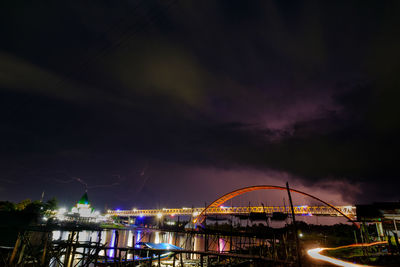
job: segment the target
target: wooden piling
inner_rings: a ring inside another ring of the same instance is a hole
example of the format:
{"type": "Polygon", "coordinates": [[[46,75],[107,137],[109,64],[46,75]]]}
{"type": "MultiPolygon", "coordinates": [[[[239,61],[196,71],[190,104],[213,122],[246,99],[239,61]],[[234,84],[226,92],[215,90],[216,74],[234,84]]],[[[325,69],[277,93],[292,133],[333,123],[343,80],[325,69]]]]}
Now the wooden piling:
{"type": "Polygon", "coordinates": [[[136,262],[135,255],[135,247],[134,245],[132,252],[133,266],[136,266],[135,260],[136,262]]]}
{"type": "Polygon", "coordinates": [[[23,259],[26,246],[26,242],[23,242],[22,246],[19,253],[18,262],[17,260],[17,265],[21,264],[23,259]]]}
{"type": "Polygon", "coordinates": [[[64,266],[67,267],[69,266],[69,259],[71,247],[70,243],[71,245],[72,241],[72,236],[74,233],[75,232],[71,232],[68,237],[67,243],[66,245],[66,249],[64,261],[64,266]]]}
{"type": "Polygon", "coordinates": [[[153,256],[154,255],[150,254],[148,263],[148,267],[152,267],[152,260],[153,256]]]}
{"type": "Polygon", "coordinates": [[[292,220],[294,232],[294,236],[296,243],[297,261],[299,267],[301,267],[301,259],[300,244],[298,236],[297,226],[295,218],[295,214],[292,201],[291,195],[288,182],[287,181],[286,186],[290,203],[291,210],[292,216],[292,220]]]}
{"type": "Polygon", "coordinates": [[[72,245],[72,249],[71,260],[70,262],[71,266],[74,266],[74,261],[76,253],[76,249],[78,245],[79,247],[79,245],[78,241],[77,243],[71,244],[72,245]]]}
{"type": "Polygon", "coordinates": [[[16,242],[14,246],[14,248],[9,261],[9,264],[12,266],[14,262],[14,260],[18,252],[21,242],[22,238],[21,233],[18,233],[18,236],[16,242]]]}
{"type": "Polygon", "coordinates": [[[40,262],[41,265],[44,266],[45,266],[46,260],[47,247],[47,243],[49,239],[49,233],[46,233],[44,241],[43,250],[42,256],[40,262]]]}

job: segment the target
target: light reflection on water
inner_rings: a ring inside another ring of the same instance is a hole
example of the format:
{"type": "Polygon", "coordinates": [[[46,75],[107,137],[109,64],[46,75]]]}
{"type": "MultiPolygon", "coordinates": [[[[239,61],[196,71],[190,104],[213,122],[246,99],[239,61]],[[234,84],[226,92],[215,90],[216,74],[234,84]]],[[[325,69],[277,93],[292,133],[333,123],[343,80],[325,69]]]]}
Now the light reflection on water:
{"type": "MultiPolygon", "coordinates": [[[[136,236],[136,243],[141,242],[142,231],[138,230],[137,229],[136,236]]],[[[135,245],[135,247],[139,248],[140,246],[139,245],[135,245]]]]}
{"type": "Polygon", "coordinates": [[[219,238],[219,246],[218,251],[221,252],[225,251],[225,245],[226,243],[224,239],[223,238],[219,238]]]}
{"type": "MultiPolygon", "coordinates": [[[[264,243],[265,242],[254,238],[249,238],[233,236],[231,237],[221,236],[212,238],[210,236],[207,243],[203,234],[196,234],[177,232],[169,232],[151,229],[141,228],[142,229],[122,230],[104,230],[99,233],[98,231],[80,231],[76,237],[82,243],[87,243],[92,242],[92,244],[99,242],[109,248],[106,253],[108,258],[112,258],[120,256],[124,259],[125,255],[127,259],[131,260],[133,255],[131,254],[126,255],[125,253],[113,248],[116,247],[138,247],[137,242],[167,243],[181,247],[187,250],[204,251],[206,243],[208,244],[208,251],[228,252],[230,248],[235,250],[239,247],[245,247],[245,242],[253,242],[252,245],[264,243]]],[[[71,233],[68,231],[57,231],[52,232],[52,239],[55,241],[67,241],[71,233]]],[[[84,248],[76,248],[77,255],[82,255],[84,252],[84,248]]],[[[191,254],[188,256],[192,259],[196,259],[200,256],[191,254]]],[[[58,266],[57,262],[52,261],[50,266],[54,267],[58,266]]],[[[105,250],[99,250],[99,256],[104,256],[105,250]]],[[[64,263],[64,256],[61,256],[60,260],[64,263]]],[[[79,262],[79,259],[75,258],[75,264],[79,262]]]]}
{"type": "MultiPolygon", "coordinates": [[[[116,237],[116,231],[114,230],[112,230],[112,234],[110,243],[110,247],[115,247],[116,237]]],[[[108,256],[112,258],[114,257],[114,249],[110,249],[109,251],[108,249],[108,256]]]]}
{"type": "MultiPolygon", "coordinates": [[[[205,239],[203,234],[193,234],[173,232],[169,232],[157,230],[140,228],[142,229],[122,230],[112,230],[110,229],[101,231],[100,236],[98,231],[80,231],[78,237],[79,242],[98,242],[100,237],[100,243],[110,248],[117,247],[138,247],[137,242],[167,243],[181,247],[188,250],[201,251],[205,251],[205,239]],[[118,231],[118,239],[116,237],[118,231]]],[[[220,236],[212,241],[211,236],[208,241],[208,250],[212,251],[225,252],[229,251],[230,248],[235,249],[239,246],[243,246],[243,242],[249,241],[250,239],[242,237],[232,237],[220,236]]],[[[70,232],[68,231],[53,231],[53,240],[68,240],[70,232]]],[[[111,258],[116,257],[117,251],[114,249],[107,249],[107,256],[111,258]]],[[[252,242],[260,244],[262,241],[253,239],[252,242]]],[[[104,256],[104,249],[99,252],[99,256],[104,256]]],[[[128,255],[128,259],[132,259],[132,255],[128,255]]],[[[83,249],[78,249],[78,252],[83,252],[83,249]]]]}

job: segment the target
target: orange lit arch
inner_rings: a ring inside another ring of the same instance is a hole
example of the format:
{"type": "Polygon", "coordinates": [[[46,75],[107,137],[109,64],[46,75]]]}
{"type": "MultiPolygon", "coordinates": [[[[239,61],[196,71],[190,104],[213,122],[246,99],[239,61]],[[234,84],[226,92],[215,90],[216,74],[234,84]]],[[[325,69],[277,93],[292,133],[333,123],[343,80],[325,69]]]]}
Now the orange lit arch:
{"type": "MultiPolygon", "coordinates": [[[[206,211],[210,208],[218,207],[230,199],[242,194],[253,191],[260,190],[287,190],[286,187],[270,185],[259,185],[257,186],[252,186],[239,189],[235,190],[220,197],[214,201],[203,210],[194,220],[195,223],[202,223],[204,220],[206,211]]],[[[339,213],[353,223],[357,228],[361,228],[356,222],[334,206],[314,196],[304,192],[298,190],[292,189],[288,189],[292,192],[300,194],[309,197],[318,201],[330,207],[339,213]]]]}

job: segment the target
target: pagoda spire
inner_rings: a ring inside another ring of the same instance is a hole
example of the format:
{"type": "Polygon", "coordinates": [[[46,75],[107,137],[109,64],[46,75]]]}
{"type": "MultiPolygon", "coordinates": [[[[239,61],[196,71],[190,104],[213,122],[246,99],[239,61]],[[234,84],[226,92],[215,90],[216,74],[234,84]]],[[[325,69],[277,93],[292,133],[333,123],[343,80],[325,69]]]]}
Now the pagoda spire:
{"type": "Polygon", "coordinates": [[[89,205],[90,203],[87,192],[87,189],[86,189],[84,194],[82,196],[78,202],[78,204],[84,204],[89,205]]]}

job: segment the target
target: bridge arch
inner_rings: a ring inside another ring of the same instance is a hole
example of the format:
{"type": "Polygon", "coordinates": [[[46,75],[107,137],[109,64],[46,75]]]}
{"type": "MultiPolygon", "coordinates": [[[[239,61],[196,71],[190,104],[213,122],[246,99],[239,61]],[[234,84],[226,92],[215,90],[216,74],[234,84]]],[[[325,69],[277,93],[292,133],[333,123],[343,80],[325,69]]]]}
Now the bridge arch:
{"type": "MultiPolygon", "coordinates": [[[[220,197],[214,201],[209,205],[194,219],[194,223],[201,223],[204,221],[206,212],[209,208],[218,207],[227,201],[235,197],[252,191],[263,190],[287,190],[286,187],[270,185],[258,185],[256,186],[251,186],[238,189],[228,193],[220,197]]],[[[289,188],[290,192],[297,193],[309,197],[318,201],[328,206],[336,211],[346,218],[351,222],[358,228],[361,228],[355,221],[334,206],[326,202],[319,198],[305,192],[294,189],[289,188]]]]}

